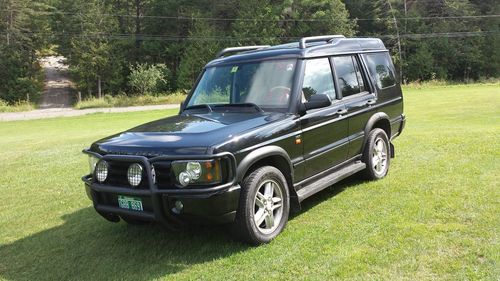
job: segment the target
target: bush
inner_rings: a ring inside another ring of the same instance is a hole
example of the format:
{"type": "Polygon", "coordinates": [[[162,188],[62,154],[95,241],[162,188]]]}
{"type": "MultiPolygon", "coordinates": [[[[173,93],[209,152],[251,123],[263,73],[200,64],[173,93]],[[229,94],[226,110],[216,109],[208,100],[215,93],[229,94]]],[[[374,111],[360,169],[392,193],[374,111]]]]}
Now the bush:
{"type": "Polygon", "coordinates": [[[20,101],[13,103],[15,104],[10,104],[4,100],[0,99],[0,112],[15,112],[30,111],[35,109],[35,105],[29,102],[24,101],[20,101]]]}
{"type": "Polygon", "coordinates": [[[186,99],[186,94],[181,92],[177,92],[172,94],[164,95],[149,95],[129,96],[121,94],[116,96],[106,95],[101,99],[92,97],[76,104],[74,108],[78,109],[99,108],[120,107],[135,106],[150,105],[173,104],[178,104],[186,99]]]}
{"type": "Polygon", "coordinates": [[[157,90],[161,84],[164,88],[168,88],[168,79],[167,75],[170,75],[170,73],[164,64],[149,65],[145,64],[138,64],[135,66],[131,66],[131,72],[129,76],[129,84],[135,92],[141,95],[152,92],[157,90]]]}

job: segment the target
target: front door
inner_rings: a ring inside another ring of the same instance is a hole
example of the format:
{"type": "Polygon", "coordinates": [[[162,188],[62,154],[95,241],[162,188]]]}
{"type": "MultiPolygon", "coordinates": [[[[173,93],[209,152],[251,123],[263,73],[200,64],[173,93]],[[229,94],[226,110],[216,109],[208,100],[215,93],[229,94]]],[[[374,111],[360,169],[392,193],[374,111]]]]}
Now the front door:
{"type": "Polygon", "coordinates": [[[304,174],[305,178],[309,177],[345,161],[347,157],[348,149],[348,120],[344,117],[345,113],[345,105],[337,97],[333,79],[330,61],[328,58],[319,58],[317,59],[311,59],[306,61],[302,91],[302,102],[306,102],[313,95],[321,94],[329,96],[332,100],[332,105],[328,107],[308,111],[301,119],[303,147],[304,151],[305,169],[304,174]]]}

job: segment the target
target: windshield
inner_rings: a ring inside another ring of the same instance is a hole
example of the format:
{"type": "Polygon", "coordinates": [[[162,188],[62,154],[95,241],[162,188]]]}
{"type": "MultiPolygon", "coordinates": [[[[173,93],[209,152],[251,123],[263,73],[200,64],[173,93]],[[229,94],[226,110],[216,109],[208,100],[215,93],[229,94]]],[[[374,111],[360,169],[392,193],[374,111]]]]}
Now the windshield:
{"type": "Polygon", "coordinates": [[[241,63],[207,68],[204,73],[193,94],[187,105],[188,108],[193,106],[209,104],[240,104],[251,103],[256,105],[266,111],[285,111],[288,107],[290,101],[290,97],[293,78],[296,66],[296,60],[274,60],[270,61],[266,61],[246,63],[241,63]]]}

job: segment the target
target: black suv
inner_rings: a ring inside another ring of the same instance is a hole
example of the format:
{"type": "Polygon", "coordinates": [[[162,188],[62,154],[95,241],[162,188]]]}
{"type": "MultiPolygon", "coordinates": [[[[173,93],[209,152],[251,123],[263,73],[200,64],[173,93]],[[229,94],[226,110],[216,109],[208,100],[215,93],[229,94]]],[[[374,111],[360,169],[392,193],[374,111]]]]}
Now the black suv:
{"type": "Polygon", "coordinates": [[[369,179],[381,179],[387,174],[394,149],[391,140],[401,134],[405,124],[402,94],[388,51],[380,39],[366,38],[351,38],[335,35],[302,38],[299,42],[275,46],[256,46],[229,48],[220,52],[217,58],[206,65],[195,86],[181,107],[178,115],[151,122],[95,142],[84,152],[90,156],[90,174],[83,177],[87,193],[98,213],[110,221],[117,222],[122,219],[131,224],[159,221],[170,227],[189,222],[232,223],[232,229],[239,238],[253,244],[269,242],[281,232],[287,222],[290,210],[299,210],[301,201],[343,179],[359,172],[369,179]]]}

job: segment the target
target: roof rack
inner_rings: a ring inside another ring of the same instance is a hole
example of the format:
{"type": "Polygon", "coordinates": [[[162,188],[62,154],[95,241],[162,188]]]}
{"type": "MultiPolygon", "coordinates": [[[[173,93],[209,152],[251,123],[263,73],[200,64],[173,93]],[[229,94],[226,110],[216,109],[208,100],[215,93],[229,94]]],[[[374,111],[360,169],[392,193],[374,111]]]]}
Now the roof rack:
{"type": "Polygon", "coordinates": [[[236,53],[246,51],[256,50],[258,49],[267,48],[271,46],[269,45],[255,45],[257,46],[252,46],[234,47],[226,48],[219,52],[216,56],[218,58],[223,57],[225,54],[230,53],[236,53]]]}
{"type": "Polygon", "coordinates": [[[341,35],[327,35],[325,36],[319,36],[305,37],[300,39],[300,41],[299,45],[300,49],[305,49],[306,47],[306,43],[311,42],[325,41],[329,43],[331,41],[334,39],[341,38],[345,38],[345,36],[341,35]]]}

